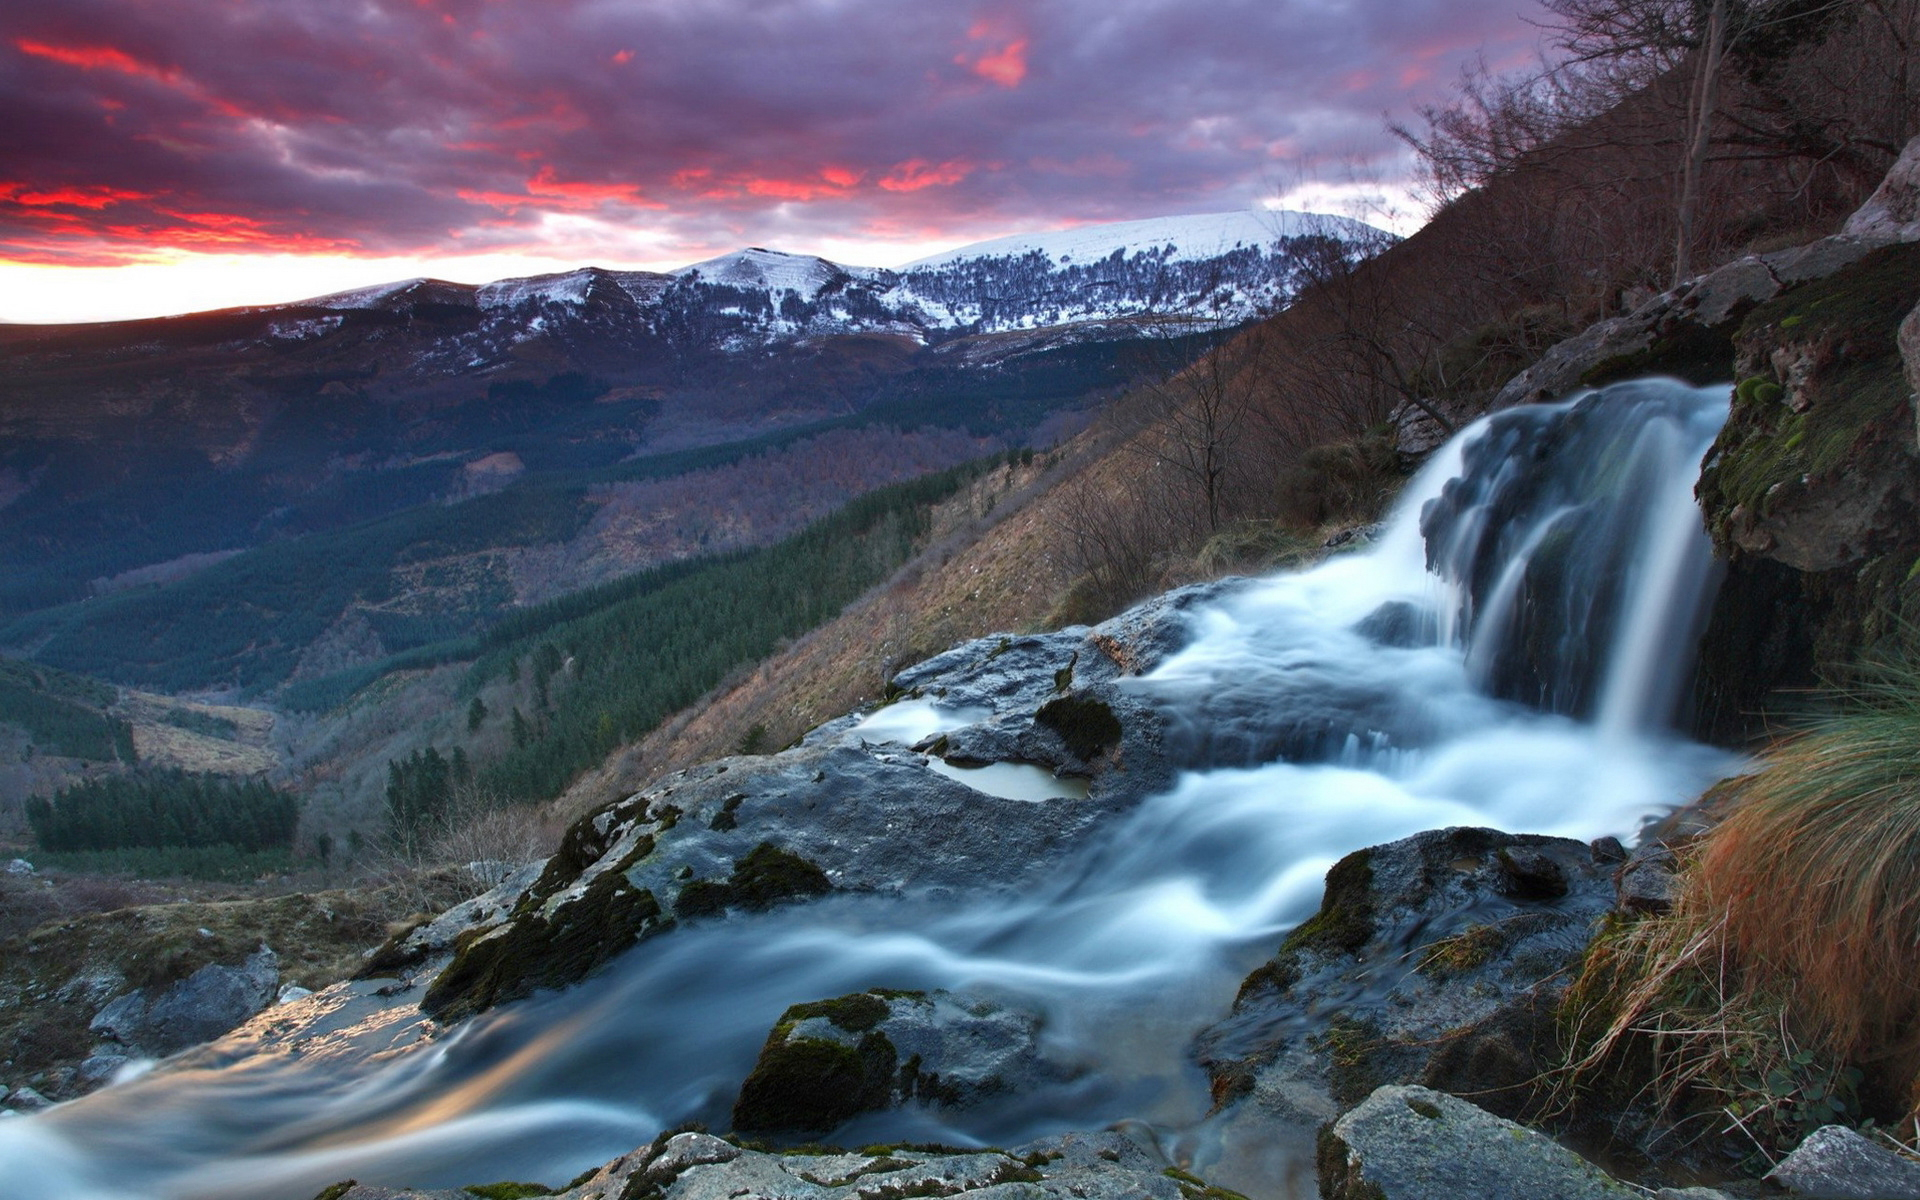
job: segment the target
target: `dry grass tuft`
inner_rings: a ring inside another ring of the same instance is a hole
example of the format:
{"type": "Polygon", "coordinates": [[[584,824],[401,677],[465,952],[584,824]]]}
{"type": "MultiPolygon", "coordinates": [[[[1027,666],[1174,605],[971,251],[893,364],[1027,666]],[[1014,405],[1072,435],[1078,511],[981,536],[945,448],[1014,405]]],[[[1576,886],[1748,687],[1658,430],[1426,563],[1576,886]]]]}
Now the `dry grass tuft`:
{"type": "Polygon", "coordinates": [[[1866,1116],[1910,1119],[1920,1098],[1920,743],[1920,670],[1901,668],[1850,694],[1848,708],[1773,748],[1760,771],[1728,784],[1730,815],[1695,845],[1676,910],[1662,918],[1616,923],[1597,938],[1562,1010],[1571,1059],[1561,1091],[1567,1105],[1579,1089],[1607,1091],[1612,1108],[1645,1104],[1679,1124],[1704,1120],[1772,1155],[1820,1124],[1866,1116]]]}

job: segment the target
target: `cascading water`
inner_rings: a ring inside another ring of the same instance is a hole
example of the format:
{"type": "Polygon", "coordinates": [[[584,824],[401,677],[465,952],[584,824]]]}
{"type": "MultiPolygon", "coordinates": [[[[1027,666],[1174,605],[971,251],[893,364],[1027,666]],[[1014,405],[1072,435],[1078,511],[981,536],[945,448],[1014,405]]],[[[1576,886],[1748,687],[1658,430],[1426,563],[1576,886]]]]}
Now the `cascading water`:
{"type": "MultiPolygon", "coordinates": [[[[725,1128],[729,1104],[770,1025],[787,1005],[875,986],[980,990],[1045,1014],[1049,1053],[1085,1069],[1072,1080],[954,1114],[914,1108],[863,1118],[834,1139],[1015,1143],[1041,1134],[1135,1120],[1208,1155],[1201,1125],[1209,1098],[1187,1051],[1197,1029],[1225,1012],[1241,975],[1318,902],[1324,870],[1344,852],[1432,828],[1463,824],[1582,837],[1629,833],[1733,767],[1729,757],[1663,732],[1685,680],[1711,570],[1690,483],[1727,406],[1725,392],[1654,382],[1617,387],[1577,403],[1504,412],[1466,431],[1423,472],[1374,546],[1305,572],[1258,582],[1194,610],[1188,646],[1135,682],[1166,713],[1168,745],[1186,771],[1172,789],[1141,801],[1040,894],[970,902],[841,896],[769,915],[696,927],[646,943],[582,986],[505,1007],[414,1045],[386,1028],[316,1029],[303,1045],[133,1079],[41,1116],[0,1123],[0,1175],[17,1194],[50,1197],[305,1197],[342,1178],[444,1187],[513,1177],[558,1183],[687,1119],[725,1128]]],[[[1260,1179],[1224,1180],[1257,1193],[1260,1179]]]]}

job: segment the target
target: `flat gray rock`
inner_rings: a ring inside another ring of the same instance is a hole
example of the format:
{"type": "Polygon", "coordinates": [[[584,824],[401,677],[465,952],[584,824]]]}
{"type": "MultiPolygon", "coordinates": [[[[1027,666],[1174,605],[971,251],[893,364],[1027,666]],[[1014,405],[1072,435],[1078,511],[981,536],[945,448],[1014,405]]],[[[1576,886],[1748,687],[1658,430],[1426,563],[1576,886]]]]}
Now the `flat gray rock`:
{"type": "Polygon", "coordinates": [[[1642,1195],[1544,1135],[1488,1113],[1452,1096],[1420,1087],[1382,1087],[1334,1124],[1321,1146],[1321,1196],[1335,1200],[1533,1200],[1625,1200],[1642,1195]]]}
{"type": "Polygon", "coordinates": [[[1849,218],[1842,231],[1847,235],[1866,238],[1881,238],[1904,241],[1920,240],[1920,137],[1916,137],[1907,144],[1884,180],[1866,203],[1849,218]]]}
{"type": "Polygon", "coordinates": [[[1821,1200],[1920,1200],[1920,1163],[1899,1155],[1844,1126],[1826,1126],[1809,1135],[1767,1178],[1798,1196],[1821,1200]]]}
{"type": "Polygon", "coordinates": [[[239,966],[212,964],[162,989],[136,989],[112,1001],[96,1015],[89,1029],[140,1057],[162,1057],[221,1036],[266,1007],[275,996],[278,983],[277,956],[264,946],[239,966]]]}

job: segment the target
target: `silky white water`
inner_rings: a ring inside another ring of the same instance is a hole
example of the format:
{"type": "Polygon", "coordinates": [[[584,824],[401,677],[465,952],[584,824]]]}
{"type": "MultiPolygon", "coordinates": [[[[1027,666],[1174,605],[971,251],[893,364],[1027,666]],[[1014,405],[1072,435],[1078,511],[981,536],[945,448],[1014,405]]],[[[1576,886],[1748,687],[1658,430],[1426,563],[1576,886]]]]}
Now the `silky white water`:
{"type": "MultiPolygon", "coordinates": [[[[1015,1144],[1041,1134],[1129,1121],[1208,1168],[1205,1081],[1188,1057],[1195,1032],[1226,1014],[1238,983],[1319,900],[1325,868],[1348,850],[1461,823],[1585,838],[1634,832],[1735,766],[1729,756],[1666,732],[1685,688],[1713,573],[1689,483],[1726,410],[1726,392],[1656,382],[1621,387],[1579,404],[1516,410],[1480,424],[1435,456],[1372,548],[1245,587],[1193,612],[1191,641],[1135,686],[1166,714],[1166,742],[1185,769],[1174,788],[1143,800],[1035,894],[970,902],[839,896],[753,918],[694,926],[641,945],[585,984],[483,1014],[438,1039],[371,1055],[407,1018],[196,1071],[163,1070],[36,1117],[0,1122],[0,1175],[9,1193],[42,1197],[308,1197],[336,1179],[443,1187],[513,1178],[557,1184],[688,1119],[725,1129],[732,1099],[772,1023],[786,1006],[870,987],[974,989],[1044,1013],[1049,1052],[1084,1069],[1077,1079],[954,1114],[916,1107],[860,1119],[830,1140],[1015,1144]]],[[[911,743],[964,716],[901,706],[862,736],[911,743]]],[[[1221,1181],[1259,1195],[1279,1190],[1243,1176],[1221,1181]]]]}

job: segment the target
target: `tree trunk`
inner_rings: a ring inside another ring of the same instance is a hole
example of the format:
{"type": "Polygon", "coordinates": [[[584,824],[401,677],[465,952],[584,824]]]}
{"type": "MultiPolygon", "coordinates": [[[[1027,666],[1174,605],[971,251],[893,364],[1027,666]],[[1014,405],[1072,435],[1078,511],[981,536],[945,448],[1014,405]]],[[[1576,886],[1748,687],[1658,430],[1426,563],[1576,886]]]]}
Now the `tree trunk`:
{"type": "Polygon", "coordinates": [[[1677,235],[1673,284],[1677,286],[1691,275],[1691,254],[1701,181],[1711,141],[1712,120],[1717,103],[1717,87],[1725,41],[1726,13],[1725,0],[1713,0],[1705,40],[1696,63],[1696,76],[1689,116],[1689,146],[1683,168],[1682,187],[1677,216],[1677,235]]]}

